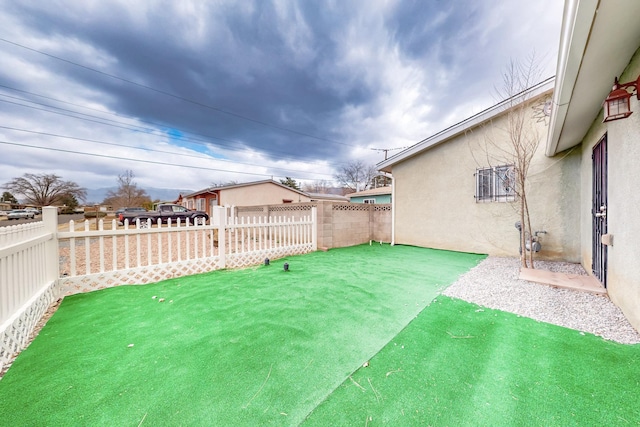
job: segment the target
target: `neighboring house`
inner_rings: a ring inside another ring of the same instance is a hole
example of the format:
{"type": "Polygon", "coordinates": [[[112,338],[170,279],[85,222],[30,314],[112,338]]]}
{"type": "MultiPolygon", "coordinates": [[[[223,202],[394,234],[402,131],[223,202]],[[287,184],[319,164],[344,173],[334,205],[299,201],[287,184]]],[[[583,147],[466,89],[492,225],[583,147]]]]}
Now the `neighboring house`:
{"type": "MultiPolygon", "coordinates": [[[[637,213],[640,202],[640,104],[637,85],[640,81],[640,2],[622,0],[586,1],[566,0],[563,20],[554,101],[546,147],[546,155],[560,158],[570,150],[579,154],[579,163],[573,173],[578,177],[577,187],[566,189],[565,194],[577,192],[578,211],[574,220],[578,226],[574,238],[579,248],[579,260],[588,272],[592,272],[606,287],[610,299],[620,307],[633,326],[640,331],[640,218],[637,213]],[[636,87],[628,87],[631,114],[625,118],[604,122],[603,103],[610,93],[616,76],[623,83],[636,81],[636,87]]],[[[548,209],[557,209],[558,204],[553,204],[548,209]]]]}
{"type": "Polygon", "coordinates": [[[312,199],[305,193],[282,184],[273,180],[258,181],[217,187],[212,187],[183,196],[181,204],[190,209],[195,209],[205,211],[210,215],[213,215],[213,206],[250,206],[276,204],[304,202],[308,202],[312,199]]]}
{"type": "Polygon", "coordinates": [[[344,202],[346,203],[350,200],[346,197],[341,195],[336,194],[318,193],[310,193],[306,193],[309,197],[311,202],[323,201],[340,202],[344,202]]]}
{"type": "MultiPolygon", "coordinates": [[[[520,234],[514,225],[519,219],[513,188],[513,160],[505,157],[503,152],[509,148],[509,136],[505,130],[513,100],[505,100],[412,146],[379,164],[379,169],[393,174],[393,221],[392,236],[394,243],[503,256],[517,256],[520,246],[520,234]]],[[[540,145],[530,165],[528,198],[533,231],[540,231],[542,250],[537,254],[538,258],[578,262],[580,258],[579,244],[576,240],[579,229],[576,219],[579,200],[577,167],[580,161],[579,152],[566,152],[556,158],[547,158],[544,153],[544,140],[547,134],[549,108],[554,81],[552,77],[528,90],[524,95],[528,99],[524,105],[531,131],[538,134],[540,145]]]]}
{"type": "MultiPolygon", "coordinates": [[[[563,20],[556,80],[549,80],[531,89],[530,119],[540,134],[541,143],[530,165],[528,198],[533,229],[547,232],[541,235],[542,248],[537,258],[579,262],[606,287],[610,299],[618,305],[635,328],[640,330],[640,220],[637,214],[640,198],[637,184],[640,180],[640,104],[637,87],[640,83],[640,26],[636,22],[640,12],[640,3],[621,0],[566,0],[563,20]],[[636,82],[626,86],[630,99],[625,96],[612,107],[621,109],[613,120],[604,122],[603,101],[622,92],[611,92],[616,75],[621,83],[636,82]],[[624,113],[627,101],[632,114],[624,113]]],[[[519,236],[514,226],[518,218],[509,186],[509,165],[495,162],[496,154],[506,143],[504,128],[507,112],[504,105],[498,104],[419,143],[379,164],[379,169],[393,174],[393,224],[392,239],[396,243],[464,251],[513,256],[518,254],[519,236]]]]}
{"type": "Polygon", "coordinates": [[[357,203],[386,204],[391,203],[392,199],[392,186],[387,186],[385,187],[380,187],[376,188],[348,194],[347,195],[351,203],[357,203]]]}

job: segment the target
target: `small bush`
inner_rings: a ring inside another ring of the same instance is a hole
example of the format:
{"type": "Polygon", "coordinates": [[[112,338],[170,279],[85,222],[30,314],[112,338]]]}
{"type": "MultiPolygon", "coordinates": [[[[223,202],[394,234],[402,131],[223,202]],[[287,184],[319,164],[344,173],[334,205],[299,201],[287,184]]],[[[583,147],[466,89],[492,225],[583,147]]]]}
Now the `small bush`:
{"type": "Polygon", "coordinates": [[[96,218],[96,216],[99,218],[103,218],[107,216],[107,213],[105,212],[100,211],[98,212],[86,212],[84,213],[84,217],[85,219],[89,219],[96,218]]]}

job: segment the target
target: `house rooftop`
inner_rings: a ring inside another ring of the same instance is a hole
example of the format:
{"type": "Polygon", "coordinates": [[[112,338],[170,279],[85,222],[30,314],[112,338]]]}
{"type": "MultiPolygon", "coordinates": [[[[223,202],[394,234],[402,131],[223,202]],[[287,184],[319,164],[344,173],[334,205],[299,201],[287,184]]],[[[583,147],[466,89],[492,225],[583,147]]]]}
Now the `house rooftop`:
{"type": "Polygon", "coordinates": [[[271,179],[255,181],[250,182],[220,186],[209,187],[205,189],[194,192],[182,197],[188,198],[197,196],[201,194],[218,192],[219,191],[255,185],[267,184],[269,183],[274,184],[287,189],[308,197],[307,193],[293,188],[271,179]]]}
{"type": "Polygon", "coordinates": [[[437,133],[419,142],[384,161],[377,164],[378,170],[387,172],[391,172],[392,166],[457,136],[469,130],[502,114],[507,111],[514,99],[522,98],[531,99],[551,91],[554,84],[555,77],[550,77],[522,92],[504,100],[480,112],[437,133]]]}
{"type": "Polygon", "coordinates": [[[555,85],[549,131],[546,143],[546,155],[552,156],[580,143],[602,108],[603,102],[611,90],[616,76],[620,76],[628,64],[630,58],[637,49],[640,38],[640,26],[637,21],[640,14],[640,1],[616,0],[599,1],[593,0],[566,0],[564,9],[557,68],[557,77],[555,85]]]}
{"type": "Polygon", "coordinates": [[[345,196],[349,198],[355,197],[368,196],[379,195],[392,194],[392,187],[390,186],[386,186],[382,187],[379,187],[358,192],[348,194],[345,196]]]}

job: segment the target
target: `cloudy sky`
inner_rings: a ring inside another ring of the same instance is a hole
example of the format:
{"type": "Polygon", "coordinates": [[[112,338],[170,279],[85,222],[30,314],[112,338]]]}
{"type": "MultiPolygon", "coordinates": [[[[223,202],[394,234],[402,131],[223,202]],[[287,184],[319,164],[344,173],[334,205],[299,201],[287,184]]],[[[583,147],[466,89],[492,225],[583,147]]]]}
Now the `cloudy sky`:
{"type": "Polygon", "coordinates": [[[200,190],[214,183],[291,177],[303,183],[332,179],[337,169],[355,159],[372,165],[384,159],[384,148],[390,155],[497,102],[495,88],[501,86],[501,74],[510,60],[523,60],[534,51],[542,60],[544,78],[554,74],[563,2],[556,0],[386,0],[210,1],[0,0],[0,176],[0,185],[25,173],[53,173],[87,188],[114,187],[118,175],[132,169],[138,186],[200,190]]]}

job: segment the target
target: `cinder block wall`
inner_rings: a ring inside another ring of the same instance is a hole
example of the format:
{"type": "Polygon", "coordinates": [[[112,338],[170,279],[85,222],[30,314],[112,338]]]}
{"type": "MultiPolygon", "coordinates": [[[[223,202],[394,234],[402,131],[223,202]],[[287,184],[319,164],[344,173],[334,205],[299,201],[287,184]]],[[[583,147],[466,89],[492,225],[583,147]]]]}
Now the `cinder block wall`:
{"type": "Polygon", "coordinates": [[[392,217],[390,204],[360,204],[340,202],[319,201],[317,202],[297,203],[277,205],[234,207],[233,214],[239,218],[245,217],[256,217],[261,216],[291,218],[295,220],[311,214],[311,207],[317,207],[318,235],[318,248],[323,249],[350,246],[369,242],[370,240],[387,242],[391,241],[391,223],[392,217]]]}

